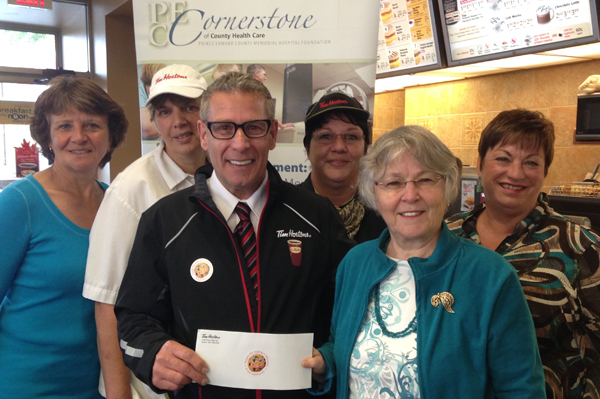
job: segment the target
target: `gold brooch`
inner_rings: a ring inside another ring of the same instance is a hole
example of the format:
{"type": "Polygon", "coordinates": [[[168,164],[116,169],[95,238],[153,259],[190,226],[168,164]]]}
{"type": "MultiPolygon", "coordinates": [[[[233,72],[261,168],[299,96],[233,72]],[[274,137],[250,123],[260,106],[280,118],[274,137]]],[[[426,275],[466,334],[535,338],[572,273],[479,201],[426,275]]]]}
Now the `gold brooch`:
{"type": "Polygon", "coordinates": [[[455,313],[451,308],[454,303],[454,299],[452,295],[448,292],[443,292],[432,296],[431,300],[431,304],[435,307],[438,308],[441,302],[444,308],[445,309],[450,313],[455,313]]]}

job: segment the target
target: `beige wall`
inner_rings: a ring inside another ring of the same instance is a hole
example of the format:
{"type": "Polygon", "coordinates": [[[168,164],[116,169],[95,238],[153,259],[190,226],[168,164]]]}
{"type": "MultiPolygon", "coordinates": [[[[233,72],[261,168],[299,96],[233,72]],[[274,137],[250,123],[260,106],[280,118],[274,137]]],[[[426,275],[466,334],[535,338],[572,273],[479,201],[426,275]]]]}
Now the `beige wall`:
{"type": "Polygon", "coordinates": [[[141,156],[141,147],[139,105],[137,86],[137,71],[135,51],[132,5],[131,0],[103,0],[92,2],[93,50],[93,60],[95,72],[94,80],[102,87],[106,89],[110,96],[124,108],[129,123],[129,127],[125,141],[114,153],[110,163],[101,173],[102,180],[107,182],[112,179],[129,164],[141,156]]]}
{"type": "Polygon", "coordinates": [[[586,144],[575,144],[573,139],[576,121],[576,110],[578,87],[589,75],[600,74],[600,60],[482,77],[379,94],[375,95],[374,132],[375,138],[389,130],[402,125],[417,124],[430,129],[467,165],[475,165],[477,158],[477,146],[481,132],[488,122],[501,111],[519,107],[540,111],[556,125],[555,158],[545,182],[547,186],[563,182],[583,180],[586,172],[591,171],[600,160],[600,145],[586,144]]]}

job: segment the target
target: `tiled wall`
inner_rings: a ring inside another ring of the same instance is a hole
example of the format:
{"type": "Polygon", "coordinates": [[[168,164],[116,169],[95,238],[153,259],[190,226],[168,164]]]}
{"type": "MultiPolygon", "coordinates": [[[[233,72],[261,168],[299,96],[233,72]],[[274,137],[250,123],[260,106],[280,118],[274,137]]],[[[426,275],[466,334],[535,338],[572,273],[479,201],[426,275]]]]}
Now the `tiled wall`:
{"type": "Polygon", "coordinates": [[[600,60],[536,69],[482,77],[379,94],[375,96],[374,124],[373,128],[374,138],[398,126],[413,124],[424,126],[433,132],[467,165],[475,165],[477,158],[477,146],[481,132],[488,122],[501,111],[519,107],[540,111],[555,123],[555,158],[545,182],[546,186],[569,181],[581,181],[587,172],[600,162],[600,145],[590,145],[574,144],[573,140],[576,121],[576,110],[578,87],[589,75],[600,74],[600,60]]]}

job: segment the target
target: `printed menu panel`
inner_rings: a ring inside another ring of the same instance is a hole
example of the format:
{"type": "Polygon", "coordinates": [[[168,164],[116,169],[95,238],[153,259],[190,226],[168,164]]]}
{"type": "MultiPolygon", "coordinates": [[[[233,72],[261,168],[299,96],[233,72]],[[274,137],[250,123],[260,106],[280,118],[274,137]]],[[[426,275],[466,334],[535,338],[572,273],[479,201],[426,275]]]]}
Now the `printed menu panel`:
{"type": "Polygon", "coordinates": [[[527,48],[540,45],[593,36],[590,0],[441,0],[442,18],[445,22],[450,53],[450,61],[457,61],[471,58],[527,48]]]}
{"type": "Polygon", "coordinates": [[[377,73],[389,72],[437,64],[439,55],[434,36],[434,27],[432,23],[433,13],[429,0],[380,0],[380,20],[378,40],[377,65],[377,73]]]}

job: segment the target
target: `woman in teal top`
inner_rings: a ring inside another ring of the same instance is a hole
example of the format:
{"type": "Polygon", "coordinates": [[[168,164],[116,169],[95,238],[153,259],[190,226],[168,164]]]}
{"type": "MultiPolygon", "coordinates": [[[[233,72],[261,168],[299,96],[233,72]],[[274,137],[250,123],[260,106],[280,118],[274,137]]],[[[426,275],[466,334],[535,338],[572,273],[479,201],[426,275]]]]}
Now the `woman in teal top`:
{"type": "Polygon", "coordinates": [[[89,231],[107,186],[96,181],[98,169],[108,162],[115,147],[123,141],[128,124],[122,108],[91,80],[62,76],[53,80],[51,86],[37,100],[31,128],[32,137],[38,142],[51,167],[10,185],[0,193],[0,299],[0,373],[1,379],[0,398],[100,398],[98,387],[100,366],[98,358],[94,317],[94,303],[81,297],[87,255],[89,231]]]}
{"type": "Polygon", "coordinates": [[[534,328],[516,273],[502,257],[450,233],[442,219],[448,205],[457,194],[460,164],[447,147],[429,131],[419,126],[403,126],[380,137],[366,156],[361,159],[359,193],[365,204],[380,213],[388,227],[378,239],[360,244],[349,252],[338,268],[330,340],[313,353],[313,357],[305,360],[303,365],[313,369],[313,377],[322,384],[313,393],[325,392],[335,388],[339,399],[403,398],[420,399],[456,398],[483,399],[545,399],[542,365],[535,340],[534,328]]]}

